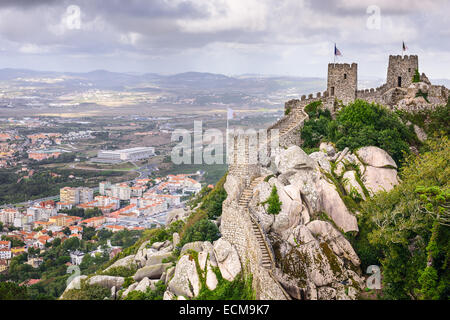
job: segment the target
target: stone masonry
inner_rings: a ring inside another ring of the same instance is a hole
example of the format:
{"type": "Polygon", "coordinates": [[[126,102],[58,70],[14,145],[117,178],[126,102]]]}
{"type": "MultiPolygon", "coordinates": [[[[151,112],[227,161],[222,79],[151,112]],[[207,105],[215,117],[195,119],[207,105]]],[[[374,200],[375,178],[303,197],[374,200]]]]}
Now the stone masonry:
{"type": "MultiPolygon", "coordinates": [[[[223,211],[220,229],[223,237],[236,247],[245,270],[253,275],[253,285],[259,299],[290,299],[267,267],[267,250],[261,247],[261,235],[254,231],[260,228],[246,206],[242,207],[243,197],[252,193],[252,184],[263,176],[259,164],[265,165],[260,151],[255,154],[251,152],[256,137],[243,133],[227,136],[232,143],[229,152],[229,172],[225,186],[228,195],[223,204],[223,211]]],[[[307,105],[316,101],[321,101],[326,108],[335,113],[340,102],[347,104],[359,99],[381,104],[394,108],[397,102],[406,96],[416,69],[418,70],[418,56],[390,56],[386,84],[377,88],[362,90],[357,89],[357,64],[329,64],[328,71],[327,91],[315,94],[304,95],[299,99],[288,101],[285,105],[285,116],[268,128],[261,139],[261,133],[256,135],[258,150],[262,148],[259,140],[264,140],[269,155],[275,138],[272,130],[276,130],[279,144],[278,148],[286,148],[292,145],[301,145],[300,131],[308,117],[304,110],[307,105]]],[[[449,96],[449,90],[442,86],[434,86],[430,84],[426,74],[421,74],[421,81],[426,83],[430,86],[429,93],[432,105],[445,104],[449,96]]],[[[271,252],[271,244],[264,240],[264,245],[271,252]]],[[[274,258],[271,256],[272,263],[274,258]]]]}

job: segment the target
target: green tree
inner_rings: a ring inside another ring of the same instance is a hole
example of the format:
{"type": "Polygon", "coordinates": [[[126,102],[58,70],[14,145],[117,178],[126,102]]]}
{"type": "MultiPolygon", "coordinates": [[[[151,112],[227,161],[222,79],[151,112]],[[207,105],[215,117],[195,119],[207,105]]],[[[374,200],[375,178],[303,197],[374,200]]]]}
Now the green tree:
{"type": "Polygon", "coordinates": [[[307,148],[317,148],[321,141],[332,141],[340,151],[347,147],[353,151],[361,147],[368,146],[376,146],[381,148],[388,152],[398,164],[410,153],[409,145],[419,145],[420,143],[412,130],[402,123],[398,115],[384,107],[376,104],[372,104],[361,100],[357,100],[347,106],[343,106],[336,116],[336,120],[333,120],[329,111],[321,109],[319,105],[309,106],[309,120],[305,121],[301,133],[301,137],[303,142],[302,147],[307,148]]]}
{"type": "Polygon", "coordinates": [[[62,245],[63,249],[66,250],[73,251],[80,248],[81,247],[81,243],[79,239],[76,237],[71,237],[63,242],[62,245]]]}
{"type": "Polygon", "coordinates": [[[226,199],[227,195],[226,190],[225,192],[224,184],[226,180],[226,175],[224,175],[215,186],[212,191],[205,195],[202,200],[202,204],[200,205],[200,209],[204,210],[207,214],[210,219],[215,219],[221,216],[222,212],[222,202],[226,199]]]}
{"type": "Polygon", "coordinates": [[[113,236],[113,232],[106,229],[102,229],[98,231],[97,235],[100,241],[104,241],[111,238],[113,236]]]}
{"type": "Polygon", "coordinates": [[[450,179],[450,143],[447,137],[429,139],[426,144],[427,151],[417,156],[410,154],[400,172],[402,183],[389,192],[381,192],[362,204],[361,214],[358,218],[361,233],[356,240],[355,248],[360,256],[363,265],[367,265],[370,255],[361,254],[361,248],[376,248],[371,252],[378,252],[377,260],[381,262],[383,273],[383,295],[389,299],[442,299],[446,300],[450,298],[450,271],[448,267],[450,254],[450,228],[438,218],[448,205],[450,187],[449,183],[450,179]]]}
{"type": "Polygon", "coordinates": [[[267,212],[270,214],[276,215],[281,211],[281,207],[282,203],[279,199],[279,198],[276,186],[274,185],[272,188],[271,194],[270,195],[266,201],[262,203],[263,205],[268,204],[267,212]]]}
{"type": "Polygon", "coordinates": [[[27,290],[25,286],[19,287],[16,283],[12,282],[0,282],[0,300],[26,300],[28,299],[27,290]]]}
{"type": "Polygon", "coordinates": [[[71,233],[71,229],[70,231],[69,227],[65,227],[62,232],[66,235],[70,235],[71,233]]]}
{"type": "Polygon", "coordinates": [[[187,243],[198,241],[207,241],[212,242],[218,239],[220,235],[219,229],[213,222],[206,218],[204,218],[193,225],[186,230],[181,241],[180,246],[181,246],[187,243]]]}

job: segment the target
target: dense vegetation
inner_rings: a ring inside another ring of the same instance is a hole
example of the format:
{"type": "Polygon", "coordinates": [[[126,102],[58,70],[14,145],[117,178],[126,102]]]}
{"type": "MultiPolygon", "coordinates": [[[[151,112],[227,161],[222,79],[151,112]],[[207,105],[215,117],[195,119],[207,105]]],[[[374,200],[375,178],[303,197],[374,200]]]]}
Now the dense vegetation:
{"type": "Polygon", "coordinates": [[[99,285],[90,285],[85,282],[87,281],[81,281],[81,285],[80,289],[72,289],[65,292],[64,297],[67,300],[104,300],[104,298],[109,297],[111,294],[110,290],[106,288],[99,285]]]}
{"type": "Polygon", "coordinates": [[[310,119],[306,121],[301,132],[301,137],[303,141],[302,147],[312,151],[319,146],[321,141],[329,141],[334,143],[339,150],[343,150],[346,147],[353,151],[364,146],[376,146],[388,152],[399,165],[406,155],[410,153],[409,145],[418,145],[419,143],[412,129],[402,123],[398,115],[379,105],[360,100],[356,100],[355,102],[341,108],[336,115],[336,119],[333,119],[329,110],[324,109],[321,102],[314,102],[304,108],[310,119]]]}
{"type": "MultiPolygon", "coordinates": [[[[82,241],[75,237],[67,239],[62,243],[60,239],[56,239],[50,244],[49,244],[46,251],[41,252],[37,249],[30,248],[28,254],[23,254],[13,258],[11,261],[8,273],[0,276],[0,282],[9,280],[15,283],[20,283],[29,279],[40,279],[42,280],[26,289],[27,297],[34,300],[47,299],[57,299],[62,293],[66,287],[66,282],[71,274],[67,273],[67,267],[66,263],[70,261],[70,252],[76,250],[80,250],[84,252],[91,252],[105,246],[108,239],[110,239],[113,245],[121,245],[124,250],[127,250],[135,244],[141,237],[143,231],[130,231],[126,230],[115,233],[109,231],[103,230],[97,232],[92,228],[85,228],[82,241]],[[38,268],[34,268],[26,263],[29,257],[39,257],[43,258],[43,264],[38,268]],[[94,239],[99,241],[95,243],[89,241],[94,239]]],[[[80,266],[81,274],[87,275],[95,273],[111,260],[109,255],[106,251],[102,254],[98,252],[94,255],[86,254],[80,266]]]]}
{"type": "Polygon", "coordinates": [[[163,281],[158,281],[155,285],[156,289],[152,291],[150,287],[148,287],[146,292],[136,291],[132,291],[128,294],[124,300],[163,300],[164,293],[166,290],[166,286],[163,281]]]}
{"type": "Polygon", "coordinates": [[[400,172],[402,183],[389,192],[382,192],[364,203],[359,218],[360,234],[352,242],[362,261],[363,269],[372,264],[382,265],[382,269],[384,286],[382,295],[387,299],[450,299],[450,270],[449,266],[450,248],[449,206],[450,202],[450,143],[447,137],[430,139],[425,145],[426,151],[418,156],[409,156],[400,172]]]}
{"type": "Polygon", "coordinates": [[[96,207],[91,209],[86,209],[74,207],[70,209],[63,209],[59,212],[64,213],[69,215],[72,216],[83,217],[81,218],[86,219],[98,216],[102,216],[103,214],[101,210],[96,207]]]}
{"type": "Polygon", "coordinates": [[[26,287],[21,287],[16,284],[17,283],[11,282],[0,282],[0,300],[25,300],[28,298],[27,293],[26,287]]]}
{"type": "Polygon", "coordinates": [[[198,241],[206,241],[213,242],[220,237],[220,233],[218,227],[212,222],[208,218],[203,218],[185,230],[183,237],[180,244],[181,246],[187,243],[198,241]]]}
{"type": "Polygon", "coordinates": [[[414,124],[424,129],[424,130],[428,135],[439,134],[443,134],[450,137],[450,98],[445,106],[439,106],[434,109],[430,110],[429,109],[412,112],[397,111],[397,112],[401,118],[414,124]]]}

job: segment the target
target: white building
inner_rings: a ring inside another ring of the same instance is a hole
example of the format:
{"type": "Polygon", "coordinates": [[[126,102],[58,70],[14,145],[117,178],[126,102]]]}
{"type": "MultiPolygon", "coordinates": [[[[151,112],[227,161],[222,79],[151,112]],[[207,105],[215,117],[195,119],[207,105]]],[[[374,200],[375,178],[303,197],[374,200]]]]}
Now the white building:
{"type": "Polygon", "coordinates": [[[130,186],[125,183],[120,183],[112,186],[111,185],[112,197],[120,198],[118,199],[122,200],[130,200],[131,196],[131,190],[130,186]]]}
{"type": "Polygon", "coordinates": [[[14,221],[14,220],[19,213],[17,209],[9,208],[5,209],[0,210],[0,222],[1,222],[5,225],[13,225],[14,221]]]}
{"type": "Polygon", "coordinates": [[[106,191],[110,189],[111,187],[111,183],[108,181],[104,181],[106,182],[100,182],[99,185],[99,194],[103,196],[106,195],[106,191]]]}
{"type": "Polygon", "coordinates": [[[135,161],[151,157],[155,155],[155,147],[136,147],[134,148],[111,151],[102,150],[98,152],[98,158],[101,159],[111,160],[128,161],[135,161]]]}
{"type": "Polygon", "coordinates": [[[48,204],[44,206],[38,203],[37,203],[27,209],[27,215],[29,216],[28,220],[29,224],[30,222],[39,221],[46,221],[51,217],[57,215],[57,210],[58,209],[53,206],[48,204]]]}
{"type": "Polygon", "coordinates": [[[0,249],[0,259],[5,260],[10,260],[12,255],[10,249],[6,249],[7,248],[3,249],[0,249]]]}
{"type": "Polygon", "coordinates": [[[93,189],[92,189],[85,187],[80,187],[78,188],[79,196],[79,203],[87,203],[93,201],[93,196],[94,194],[93,189]]]}

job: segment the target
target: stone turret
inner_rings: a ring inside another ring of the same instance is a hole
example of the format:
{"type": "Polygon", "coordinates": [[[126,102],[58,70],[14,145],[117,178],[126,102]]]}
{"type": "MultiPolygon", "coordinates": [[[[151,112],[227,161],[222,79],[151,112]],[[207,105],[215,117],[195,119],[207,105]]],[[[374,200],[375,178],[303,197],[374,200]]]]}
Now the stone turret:
{"type": "Polygon", "coordinates": [[[334,97],[346,104],[353,102],[356,98],[357,86],[357,64],[355,63],[350,64],[328,64],[328,71],[327,92],[329,97],[334,97]]]}
{"type": "Polygon", "coordinates": [[[403,57],[399,55],[395,56],[390,55],[389,58],[389,62],[387,76],[387,86],[390,88],[397,88],[395,87],[407,88],[411,85],[413,76],[414,76],[416,70],[419,70],[418,56],[416,55],[405,56],[403,57]]]}

